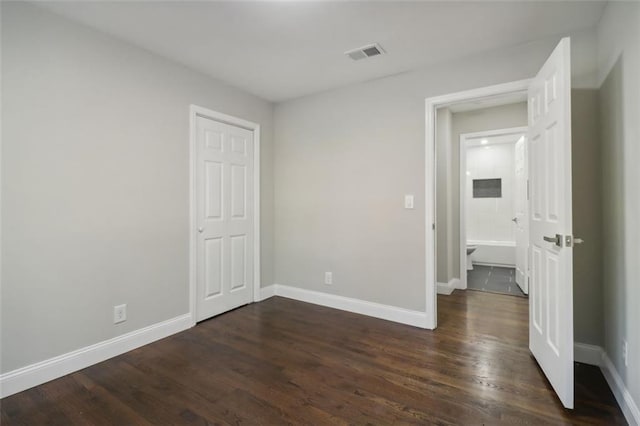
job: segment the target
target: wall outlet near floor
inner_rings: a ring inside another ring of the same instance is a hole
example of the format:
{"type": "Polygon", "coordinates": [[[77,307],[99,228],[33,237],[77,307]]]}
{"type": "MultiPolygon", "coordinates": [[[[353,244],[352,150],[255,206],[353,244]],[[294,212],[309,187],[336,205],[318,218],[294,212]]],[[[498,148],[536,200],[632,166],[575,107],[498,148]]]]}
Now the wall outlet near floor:
{"type": "Polygon", "coordinates": [[[114,306],[114,324],[122,323],[122,322],[126,321],[127,317],[126,311],[127,305],[123,304],[121,305],[114,306]]]}
{"type": "Polygon", "coordinates": [[[625,367],[628,367],[628,342],[625,340],[623,340],[622,343],[622,356],[624,363],[625,367]]]}
{"type": "Polygon", "coordinates": [[[328,285],[332,285],[333,283],[333,279],[332,272],[325,272],[325,284],[328,285]]]}

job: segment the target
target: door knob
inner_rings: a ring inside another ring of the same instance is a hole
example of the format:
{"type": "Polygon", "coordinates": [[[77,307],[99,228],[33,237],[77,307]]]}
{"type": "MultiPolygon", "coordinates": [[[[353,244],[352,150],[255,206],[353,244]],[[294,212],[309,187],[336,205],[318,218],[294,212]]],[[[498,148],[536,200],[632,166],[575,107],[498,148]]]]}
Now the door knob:
{"type": "Polygon", "coordinates": [[[556,234],[555,237],[551,237],[543,236],[544,241],[548,242],[553,243],[559,247],[562,247],[562,235],[558,234],[556,234]]]}
{"type": "Polygon", "coordinates": [[[204,229],[203,227],[199,227],[198,230],[199,233],[203,233],[204,229]]]}

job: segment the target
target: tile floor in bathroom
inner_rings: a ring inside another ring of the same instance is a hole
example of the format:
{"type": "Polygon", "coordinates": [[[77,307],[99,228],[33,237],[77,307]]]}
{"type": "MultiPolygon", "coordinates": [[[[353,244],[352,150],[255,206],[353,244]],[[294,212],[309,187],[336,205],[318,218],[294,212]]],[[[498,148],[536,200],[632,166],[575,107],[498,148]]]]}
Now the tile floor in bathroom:
{"type": "Polygon", "coordinates": [[[474,265],[474,270],[467,270],[467,288],[471,290],[477,290],[481,291],[505,294],[523,297],[527,297],[521,290],[515,281],[515,268],[501,267],[478,265],[474,265]]]}

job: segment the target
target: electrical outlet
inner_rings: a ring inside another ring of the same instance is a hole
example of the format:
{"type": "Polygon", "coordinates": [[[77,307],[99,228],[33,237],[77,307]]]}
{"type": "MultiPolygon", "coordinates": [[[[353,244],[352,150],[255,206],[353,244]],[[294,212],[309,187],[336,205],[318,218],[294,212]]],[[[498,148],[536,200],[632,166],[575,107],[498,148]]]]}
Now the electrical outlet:
{"type": "Polygon", "coordinates": [[[325,284],[328,285],[332,285],[333,283],[333,281],[332,272],[325,272],[325,284]]]}
{"type": "Polygon", "coordinates": [[[121,305],[114,306],[114,324],[122,323],[122,322],[126,321],[127,317],[126,311],[127,305],[123,304],[121,305]]]}
{"type": "Polygon", "coordinates": [[[623,340],[622,343],[622,355],[625,367],[628,367],[628,344],[626,340],[623,340]]]}

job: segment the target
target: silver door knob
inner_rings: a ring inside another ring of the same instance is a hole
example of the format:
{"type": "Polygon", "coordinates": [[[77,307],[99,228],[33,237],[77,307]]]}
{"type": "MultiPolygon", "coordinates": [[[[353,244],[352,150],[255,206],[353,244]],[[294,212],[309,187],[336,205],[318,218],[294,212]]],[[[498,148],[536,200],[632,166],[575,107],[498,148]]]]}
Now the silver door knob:
{"type": "Polygon", "coordinates": [[[544,241],[552,243],[559,247],[562,247],[563,239],[562,240],[562,235],[558,234],[557,233],[555,237],[553,237],[543,236],[544,241]]]}
{"type": "Polygon", "coordinates": [[[203,227],[199,227],[198,230],[199,233],[203,233],[204,232],[204,228],[203,227]]]}

